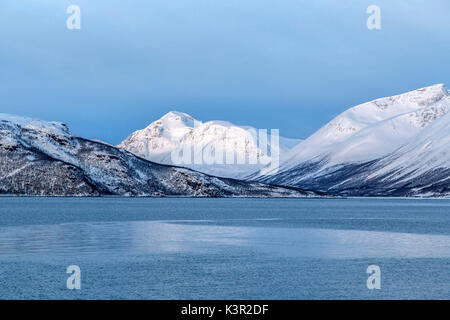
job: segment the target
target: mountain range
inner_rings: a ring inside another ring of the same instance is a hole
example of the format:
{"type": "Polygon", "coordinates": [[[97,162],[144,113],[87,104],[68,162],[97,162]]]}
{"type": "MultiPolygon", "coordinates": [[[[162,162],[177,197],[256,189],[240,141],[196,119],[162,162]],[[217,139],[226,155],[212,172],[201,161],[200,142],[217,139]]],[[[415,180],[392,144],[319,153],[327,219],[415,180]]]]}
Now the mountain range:
{"type": "Polygon", "coordinates": [[[0,114],[0,194],[7,195],[48,196],[98,196],[102,195],[121,196],[177,196],[200,197],[315,197],[323,194],[290,187],[282,187],[256,182],[249,182],[232,179],[215,177],[184,168],[159,164],[146,160],[126,151],[104,143],[73,136],[66,125],[58,122],[48,122],[22,117],[0,114]]]}
{"type": "Polygon", "coordinates": [[[387,196],[450,197],[450,94],[444,84],[438,84],[398,95],[375,100],[347,109],[305,140],[278,137],[278,131],[263,132],[249,126],[238,126],[226,121],[210,121],[203,123],[185,113],[172,111],[143,129],[133,133],[117,146],[73,136],[65,124],[0,114],[0,194],[93,196],[100,195],[139,196],[249,196],[312,197],[330,194],[342,196],[387,196]],[[187,162],[174,161],[181,150],[183,154],[188,150],[187,162]],[[217,162],[205,163],[205,154],[214,156],[217,162]],[[234,155],[231,163],[225,161],[227,153],[234,155]],[[279,158],[275,161],[274,150],[279,150],[279,158]],[[249,159],[257,159],[256,163],[248,164],[249,159]]]}

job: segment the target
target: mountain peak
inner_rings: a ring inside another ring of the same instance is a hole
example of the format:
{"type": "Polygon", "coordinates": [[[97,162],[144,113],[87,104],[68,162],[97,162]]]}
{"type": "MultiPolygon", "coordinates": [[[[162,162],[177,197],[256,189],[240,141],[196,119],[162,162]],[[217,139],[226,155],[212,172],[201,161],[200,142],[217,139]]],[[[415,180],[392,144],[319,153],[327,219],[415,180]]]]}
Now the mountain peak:
{"type": "Polygon", "coordinates": [[[50,122],[35,119],[27,117],[20,116],[2,113],[0,113],[0,122],[13,124],[24,128],[30,128],[41,131],[50,132],[60,135],[64,135],[69,134],[69,129],[65,123],[57,122],[54,121],[50,122]]]}
{"type": "Polygon", "coordinates": [[[436,101],[439,100],[445,96],[449,96],[449,92],[447,88],[443,83],[433,85],[429,86],[414,90],[415,91],[408,92],[402,95],[404,95],[415,96],[423,98],[436,98],[436,101]]]}
{"type": "Polygon", "coordinates": [[[376,105],[381,109],[385,109],[394,104],[401,105],[408,105],[412,107],[421,107],[428,106],[436,102],[449,95],[449,91],[444,84],[436,84],[431,86],[425,87],[390,97],[386,97],[375,100],[371,102],[376,105]]]}
{"type": "Polygon", "coordinates": [[[189,121],[193,121],[194,119],[193,117],[186,113],[175,111],[170,111],[162,117],[159,119],[162,120],[183,121],[184,122],[189,121]]]}
{"type": "Polygon", "coordinates": [[[425,89],[430,88],[435,88],[439,90],[441,90],[448,95],[449,93],[449,91],[447,87],[444,83],[440,83],[438,84],[432,85],[428,87],[423,88],[425,89]]]}

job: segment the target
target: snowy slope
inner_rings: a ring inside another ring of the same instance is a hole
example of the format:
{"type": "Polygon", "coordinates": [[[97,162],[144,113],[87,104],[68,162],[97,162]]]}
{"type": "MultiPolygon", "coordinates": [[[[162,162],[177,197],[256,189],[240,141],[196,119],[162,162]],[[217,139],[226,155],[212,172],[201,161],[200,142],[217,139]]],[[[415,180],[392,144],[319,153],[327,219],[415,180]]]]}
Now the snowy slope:
{"type": "Polygon", "coordinates": [[[450,196],[450,112],[438,119],[431,124],[419,135],[409,143],[386,157],[379,160],[376,164],[377,169],[366,177],[366,181],[376,181],[387,182],[392,186],[409,186],[414,195],[429,196],[450,196]]]}
{"type": "Polygon", "coordinates": [[[288,161],[284,165],[284,169],[292,168],[302,161],[326,157],[331,165],[337,164],[372,160],[387,154],[407,143],[424,128],[435,119],[447,113],[450,107],[450,99],[448,95],[448,91],[444,85],[440,84],[392,97],[375,100],[349,109],[338,116],[310,137],[291,150],[288,161]]]}
{"type": "MultiPolygon", "coordinates": [[[[144,129],[135,132],[117,146],[151,161],[166,164],[175,164],[218,176],[234,178],[240,178],[248,175],[260,169],[270,162],[271,138],[269,130],[267,138],[267,149],[261,148],[256,137],[248,133],[250,129],[257,133],[256,128],[237,126],[225,121],[211,121],[202,123],[185,113],[172,111],[167,114],[144,129]],[[219,151],[225,155],[230,151],[236,155],[234,163],[227,163],[224,155],[222,163],[204,161],[203,154],[215,154],[219,151]],[[171,155],[173,151],[187,148],[192,150],[190,161],[181,163],[174,163],[171,155]],[[251,156],[258,160],[256,164],[249,164],[251,156]],[[239,157],[245,159],[244,163],[236,164],[239,157]]],[[[280,154],[283,155],[302,140],[290,139],[280,137],[280,154]]]]}
{"type": "Polygon", "coordinates": [[[383,168],[372,174],[369,178],[383,175],[401,168],[404,175],[408,174],[409,178],[419,176],[436,168],[450,168],[450,113],[447,113],[446,115],[436,120],[430,125],[419,135],[408,144],[394,152],[385,159],[386,164],[383,168]]]}
{"type": "MultiPolygon", "coordinates": [[[[400,176],[393,180],[388,179],[389,174],[399,171],[405,173],[409,170],[414,171],[416,179],[421,175],[434,169],[441,171],[450,167],[449,158],[444,156],[448,147],[445,142],[450,132],[447,127],[450,108],[450,97],[447,88],[441,84],[390,97],[380,99],[354,107],[344,112],[303,142],[291,150],[288,159],[283,165],[279,173],[272,176],[253,175],[251,179],[286,185],[312,187],[320,190],[341,191],[351,189],[350,194],[364,195],[370,184],[378,186],[375,194],[383,194],[383,182],[372,180],[383,176],[385,182],[394,183],[400,176]],[[435,129],[439,125],[441,129],[435,129]]],[[[413,174],[403,175],[404,183],[414,178],[413,174]]],[[[399,187],[404,192],[409,192],[399,187]]]]}
{"type": "Polygon", "coordinates": [[[71,196],[90,196],[109,195],[132,196],[167,196],[230,197],[234,196],[253,197],[304,197],[317,196],[316,193],[295,188],[284,188],[255,182],[251,183],[229,179],[217,178],[187,169],[153,163],[125,151],[103,143],[72,136],[66,125],[55,122],[47,122],[21,117],[0,114],[0,194],[71,196]]]}

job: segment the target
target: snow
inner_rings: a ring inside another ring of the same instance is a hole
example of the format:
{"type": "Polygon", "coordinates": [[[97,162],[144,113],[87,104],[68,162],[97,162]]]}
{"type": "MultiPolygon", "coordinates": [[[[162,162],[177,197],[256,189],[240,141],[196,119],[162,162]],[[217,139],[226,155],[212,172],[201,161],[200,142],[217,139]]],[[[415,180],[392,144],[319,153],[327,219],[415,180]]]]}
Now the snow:
{"type": "Polygon", "coordinates": [[[450,168],[450,112],[433,122],[426,128],[408,144],[389,155],[385,161],[386,165],[381,169],[373,173],[370,177],[377,177],[392,171],[401,170],[403,174],[411,173],[408,178],[416,177],[429,171],[440,168],[450,168]]]}
{"type": "Polygon", "coordinates": [[[396,96],[379,99],[350,108],[335,118],[307,139],[300,143],[290,151],[282,166],[281,171],[288,170],[304,162],[314,159],[326,159],[326,166],[334,166],[339,164],[364,162],[376,159],[387,155],[409,143],[431,123],[448,113],[450,109],[450,97],[447,89],[442,83],[396,96]]]}
{"type": "MultiPolygon", "coordinates": [[[[151,161],[166,164],[174,164],[171,155],[173,151],[188,148],[193,152],[190,163],[184,163],[180,165],[206,173],[223,177],[238,178],[245,176],[260,169],[270,161],[270,155],[258,145],[258,140],[248,132],[258,132],[255,128],[248,126],[238,126],[226,121],[213,120],[203,123],[195,119],[186,113],[171,111],[160,119],[153,122],[147,127],[132,134],[117,146],[151,161]],[[202,160],[197,162],[193,159],[201,159],[203,154],[214,154],[222,152],[226,154],[230,151],[236,155],[236,159],[245,159],[245,164],[228,164],[223,158],[223,164],[211,161],[202,160]],[[250,164],[249,158],[259,159],[258,164],[250,164]]],[[[280,153],[284,154],[294,146],[298,144],[301,140],[280,137],[280,153]]],[[[267,151],[270,151],[271,135],[268,129],[268,144],[267,151]]]]}
{"type": "Polygon", "coordinates": [[[0,142],[4,145],[20,145],[31,146],[46,154],[51,157],[57,156],[60,160],[76,165],[78,164],[74,162],[74,149],[62,147],[70,145],[75,148],[76,146],[74,141],[72,141],[72,137],[68,128],[65,124],[58,122],[49,122],[26,117],[22,117],[14,115],[4,114],[0,114],[0,123],[7,129],[3,129],[4,133],[0,135],[1,139],[0,142]]]}
{"type": "Polygon", "coordinates": [[[449,196],[450,154],[450,98],[448,89],[443,85],[439,84],[392,97],[379,99],[348,109],[290,151],[288,159],[284,162],[278,173],[264,176],[261,172],[247,179],[282,185],[294,186],[337,193],[344,195],[375,196],[383,195],[398,196],[442,197],[449,196]]]}
{"type": "Polygon", "coordinates": [[[69,131],[66,125],[62,123],[58,122],[48,122],[31,118],[1,113],[0,114],[0,121],[5,123],[9,123],[20,127],[38,130],[39,131],[61,135],[70,135],[69,131]]]}

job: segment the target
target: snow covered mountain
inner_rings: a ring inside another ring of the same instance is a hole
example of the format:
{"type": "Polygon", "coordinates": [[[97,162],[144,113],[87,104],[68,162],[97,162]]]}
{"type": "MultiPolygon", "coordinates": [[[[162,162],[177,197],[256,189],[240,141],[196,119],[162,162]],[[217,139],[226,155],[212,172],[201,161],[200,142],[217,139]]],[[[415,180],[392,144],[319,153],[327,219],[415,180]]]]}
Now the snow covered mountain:
{"type": "Polygon", "coordinates": [[[71,135],[66,125],[55,122],[47,122],[4,114],[0,114],[0,194],[11,194],[37,196],[90,196],[109,195],[132,196],[184,196],[207,197],[230,197],[234,196],[251,197],[311,197],[319,194],[295,188],[288,188],[273,186],[255,182],[251,183],[230,179],[214,177],[183,168],[157,164],[138,157],[126,151],[101,142],[88,140],[71,135]]]}
{"type": "MultiPolygon", "coordinates": [[[[271,163],[272,137],[271,132],[267,132],[267,142],[261,147],[261,140],[256,129],[251,127],[237,126],[225,121],[211,121],[204,123],[196,120],[186,113],[172,111],[143,129],[135,132],[122,142],[118,147],[151,161],[164,164],[178,165],[217,176],[233,178],[241,178],[257,171],[271,163]],[[181,163],[173,161],[172,153],[181,150],[191,150],[187,161],[181,163]],[[205,161],[205,154],[217,154],[222,154],[221,161],[205,161]],[[226,154],[234,154],[232,163],[226,162],[226,154]],[[238,159],[244,159],[243,163],[238,163],[238,159]],[[257,159],[253,163],[248,159],[257,159]],[[248,134],[252,131],[256,134],[248,134]]],[[[292,139],[279,137],[279,152],[281,157],[302,140],[292,139]]]]}
{"type": "Polygon", "coordinates": [[[449,139],[450,133],[450,98],[448,89],[444,85],[439,84],[392,97],[379,99],[348,109],[290,151],[288,157],[277,174],[269,176],[258,174],[253,175],[248,179],[293,186],[299,186],[348,195],[389,195],[406,196],[411,195],[424,196],[429,195],[442,196],[449,195],[450,145],[449,139]]]}
{"type": "MultiPolygon", "coordinates": [[[[152,162],[144,158],[170,164],[174,151],[187,147],[193,149],[192,160],[196,159],[196,153],[233,151],[237,157],[271,160],[268,151],[262,149],[248,130],[253,128],[235,126],[227,122],[213,121],[201,124],[187,114],[171,112],[145,129],[135,132],[118,147],[73,136],[65,124],[0,114],[0,194],[74,196],[120,195],[128,196],[279,197],[311,197],[322,195],[305,189],[352,196],[423,196],[450,197],[450,93],[444,85],[436,85],[395,96],[379,99],[348,109],[307,139],[294,146],[298,142],[280,138],[281,158],[287,160],[282,162],[279,171],[269,175],[258,171],[248,176],[246,181],[216,177],[184,168],[152,162]]],[[[230,176],[243,176],[262,165],[262,161],[256,165],[216,165],[194,164],[189,166],[208,172],[230,176]]],[[[272,148],[269,134],[267,147],[272,148]]]]}

